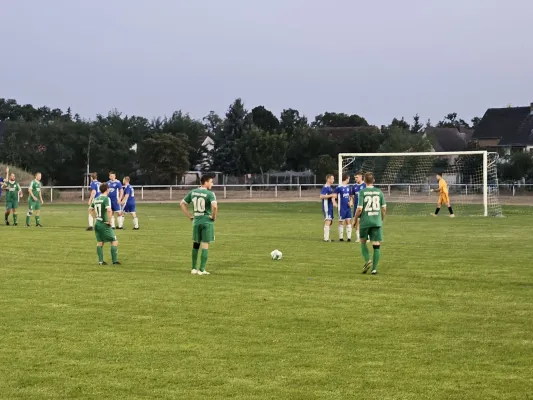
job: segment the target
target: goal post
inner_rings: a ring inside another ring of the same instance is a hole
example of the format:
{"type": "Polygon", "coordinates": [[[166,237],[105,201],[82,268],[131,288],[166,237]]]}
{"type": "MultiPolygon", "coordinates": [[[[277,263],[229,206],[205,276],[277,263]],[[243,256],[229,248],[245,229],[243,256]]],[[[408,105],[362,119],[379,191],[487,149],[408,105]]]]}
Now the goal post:
{"type": "MultiPolygon", "coordinates": [[[[439,196],[431,193],[431,189],[438,189],[437,173],[441,174],[448,185],[451,204],[456,215],[503,216],[499,196],[497,170],[498,153],[483,151],[465,151],[463,152],[419,152],[397,153],[342,153],[338,155],[338,165],[339,183],[345,173],[349,175],[353,184],[356,172],[373,172],[377,187],[383,190],[387,201],[391,203],[392,214],[423,215],[434,211],[439,196]]],[[[446,204],[441,206],[447,214],[446,204]]]]}

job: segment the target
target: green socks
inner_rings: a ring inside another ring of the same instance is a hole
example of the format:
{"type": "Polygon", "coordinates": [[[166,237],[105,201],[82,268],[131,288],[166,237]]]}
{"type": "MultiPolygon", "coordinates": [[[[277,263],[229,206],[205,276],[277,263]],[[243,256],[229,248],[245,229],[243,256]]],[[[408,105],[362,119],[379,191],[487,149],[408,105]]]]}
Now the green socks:
{"type": "Polygon", "coordinates": [[[200,270],[203,272],[205,269],[208,258],[208,249],[202,249],[201,254],[201,261],[200,270]]]}
{"type": "Polygon", "coordinates": [[[97,248],[98,262],[100,263],[104,262],[103,247],[99,246],[97,246],[97,248]]]}
{"type": "Polygon", "coordinates": [[[197,269],[197,261],[198,257],[199,249],[192,248],[192,268],[193,270],[197,269]]]}
{"type": "Polygon", "coordinates": [[[115,263],[118,261],[118,247],[116,246],[111,246],[111,250],[112,262],[115,263]]]}
{"type": "Polygon", "coordinates": [[[35,216],[35,220],[37,225],[40,225],[40,216],[35,216]]]}
{"type": "Polygon", "coordinates": [[[6,211],[5,216],[5,221],[8,221],[9,212],[8,214],[6,211]]]}
{"type": "Polygon", "coordinates": [[[30,219],[31,217],[29,213],[26,215],[26,225],[30,225],[30,219]]]}
{"type": "Polygon", "coordinates": [[[370,260],[370,254],[366,243],[361,243],[361,252],[366,263],[367,262],[370,260]]]}
{"type": "Polygon", "coordinates": [[[13,213],[13,218],[14,224],[17,224],[17,214],[13,213]]]}
{"type": "Polygon", "coordinates": [[[380,257],[380,247],[379,245],[375,245],[374,247],[373,256],[373,264],[372,269],[377,271],[377,269],[380,257]]]}

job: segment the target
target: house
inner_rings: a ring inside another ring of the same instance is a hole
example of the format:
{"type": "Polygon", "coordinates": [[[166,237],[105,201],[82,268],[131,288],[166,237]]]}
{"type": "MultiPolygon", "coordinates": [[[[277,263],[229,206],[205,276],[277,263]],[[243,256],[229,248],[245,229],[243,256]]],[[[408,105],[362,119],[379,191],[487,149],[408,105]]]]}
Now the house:
{"type": "Polygon", "coordinates": [[[481,120],[472,137],[472,141],[478,148],[496,151],[502,156],[508,156],[515,152],[529,151],[533,151],[533,103],[528,107],[513,107],[488,109],[481,120]]]}
{"type": "Polygon", "coordinates": [[[195,170],[199,171],[203,170],[208,169],[212,162],[212,152],[214,148],[214,139],[209,136],[202,136],[199,141],[201,150],[203,148],[202,157],[202,162],[195,166],[195,170]]]}
{"type": "Polygon", "coordinates": [[[446,128],[433,127],[425,129],[424,133],[424,137],[428,139],[431,143],[435,152],[452,152],[465,151],[470,140],[473,134],[473,130],[467,128],[461,127],[459,129],[455,128],[446,128]]]}

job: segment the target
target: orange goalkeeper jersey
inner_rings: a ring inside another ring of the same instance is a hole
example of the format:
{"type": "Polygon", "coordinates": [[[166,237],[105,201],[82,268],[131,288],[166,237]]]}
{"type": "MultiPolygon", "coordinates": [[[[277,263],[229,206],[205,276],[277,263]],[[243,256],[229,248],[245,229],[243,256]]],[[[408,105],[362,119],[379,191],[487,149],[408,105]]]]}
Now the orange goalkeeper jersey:
{"type": "Polygon", "coordinates": [[[446,182],[444,179],[440,179],[439,182],[439,190],[441,195],[448,195],[448,187],[446,182]]]}

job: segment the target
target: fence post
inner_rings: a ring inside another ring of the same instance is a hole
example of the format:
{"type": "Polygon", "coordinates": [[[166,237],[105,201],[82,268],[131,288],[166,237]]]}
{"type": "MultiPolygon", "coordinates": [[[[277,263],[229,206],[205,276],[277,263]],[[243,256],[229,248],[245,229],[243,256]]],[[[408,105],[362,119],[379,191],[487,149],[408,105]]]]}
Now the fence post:
{"type": "Polygon", "coordinates": [[[278,187],[279,186],[275,185],[275,198],[278,198],[278,187]]]}
{"type": "Polygon", "coordinates": [[[299,185],[299,196],[301,199],[302,195],[302,185],[299,185]]]}
{"type": "Polygon", "coordinates": [[[515,186],[513,185],[512,189],[513,197],[515,196],[515,186]]]}
{"type": "Polygon", "coordinates": [[[170,200],[172,200],[172,186],[170,186],[170,200]]]}
{"type": "Polygon", "coordinates": [[[227,194],[226,185],[224,185],[223,190],[223,198],[225,199],[227,198],[227,194]]]}
{"type": "MultiPolygon", "coordinates": [[[[84,197],[85,187],[82,186],[82,190],[81,197],[82,201],[84,201],[84,197]]],[[[51,200],[53,196],[52,197],[52,192],[53,188],[51,186],[51,200]]]]}
{"type": "Polygon", "coordinates": [[[388,195],[390,198],[391,194],[391,186],[389,183],[388,188],[388,195]]]}
{"type": "Polygon", "coordinates": [[[465,185],[465,195],[468,196],[468,185],[465,185]]]}
{"type": "Polygon", "coordinates": [[[141,186],[141,200],[144,200],[144,186],[141,186]]]}
{"type": "MultiPolygon", "coordinates": [[[[50,201],[52,204],[53,200],[53,187],[50,187],[50,201]]],[[[83,199],[83,190],[82,192],[82,201],[83,199]]]]}
{"type": "Polygon", "coordinates": [[[412,186],[408,185],[408,197],[412,196],[411,195],[411,187],[412,186]]]}
{"type": "Polygon", "coordinates": [[[252,185],[250,185],[249,196],[251,199],[252,197],[252,185]]]}

